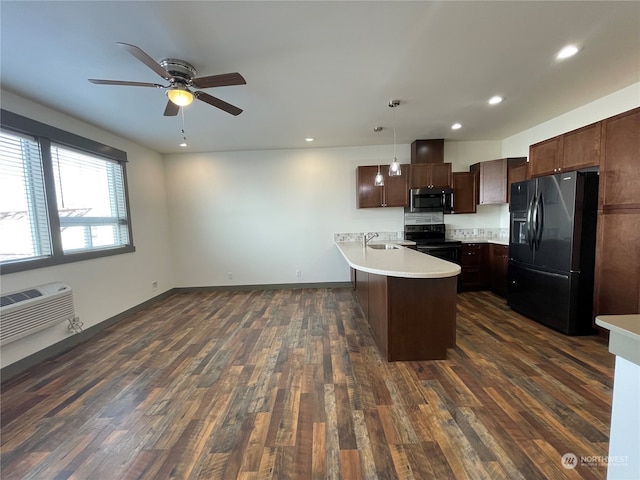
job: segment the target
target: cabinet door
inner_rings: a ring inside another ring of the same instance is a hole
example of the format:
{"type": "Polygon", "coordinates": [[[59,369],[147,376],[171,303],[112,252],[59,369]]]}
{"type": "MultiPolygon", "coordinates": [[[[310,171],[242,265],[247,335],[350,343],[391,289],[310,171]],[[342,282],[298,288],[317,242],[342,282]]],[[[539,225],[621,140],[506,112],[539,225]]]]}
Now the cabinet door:
{"type": "Polygon", "coordinates": [[[508,168],[508,180],[507,197],[509,204],[510,202],[511,184],[527,180],[527,176],[528,164],[524,162],[523,164],[512,168],[508,168]]]}
{"type": "Polygon", "coordinates": [[[597,224],[598,234],[596,246],[595,283],[594,294],[594,310],[596,315],[605,314],[630,314],[640,312],[640,210],[621,209],[613,213],[605,214],[599,214],[597,224]]]}
{"type": "Polygon", "coordinates": [[[491,268],[490,282],[491,290],[500,295],[506,296],[508,283],[507,277],[508,271],[508,247],[502,245],[490,244],[490,262],[491,268]]]}
{"type": "Polygon", "coordinates": [[[563,135],[563,142],[561,167],[562,171],[570,171],[600,165],[602,121],[576,130],[563,135]]]}
{"type": "MultiPolygon", "coordinates": [[[[375,177],[378,170],[378,166],[359,166],[356,171],[357,183],[357,208],[364,208],[381,207],[382,203],[383,187],[374,186],[375,177]]],[[[383,167],[381,165],[381,172],[383,167]]]]}
{"type": "Polygon", "coordinates": [[[558,136],[530,146],[529,157],[529,176],[530,178],[548,175],[556,173],[559,166],[562,153],[563,137],[558,136]]]}
{"type": "Polygon", "coordinates": [[[603,158],[600,173],[600,204],[606,206],[615,206],[625,208],[640,208],[640,160],[639,156],[640,148],[640,107],[623,114],[604,120],[603,158]]]}
{"type": "Polygon", "coordinates": [[[476,202],[477,194],[476,190],[477,184],[475,172],[457,172],[452,174],[453,179],[454,201],[453,213],[457,214],[470,213],[476,213],[476,202]]]}
{"type": "Polygon", "coordinates": [[[461,248],[461,286],[463,290],[480,289],[486,288],[487,284],[487,270],[488,264],[487,262],[488,244],[463,244],[461,248]]]}
{"type": "Polygon", "coordinates": [[[500,204],[507,203],[507,159],[497,159],[499,160],[488,161],[480,163],[480,204],[500,204]]]}
{"type": "Polygon", "coordinates": [[[411,188],[441,188],[450,187],[452,182],[452,172],[451,163],[424,163],[422,164],[412,164],[410,167],[411,170],[410,181],[411,188]]]}
{"type": "Polygon", "coordinates": [[[431,183],[431,169],[430,164],[425,163],[423,164],[411,164],[410,169],[410,184],[411,188],[428,188],[431,183]]]}
{"type": "Polygon", "coordinates": [[[452,183],[452,167],[451,163],[430,163],[431,171],[431,182],[432,188],[444,188],[451,187],[452,183]]]}
{"type": "Polygon", "coordinates": [[[408,193],[409,189],[408,185],[409,169],[409,165],[402,164],[401,167],[401,175],[388,177],[388,170],[389,166],[385,166],[384,180],[385,184],[383,194],[383,206],[390,207],[407,207],[409,202],[409,197],[408,193]]]}

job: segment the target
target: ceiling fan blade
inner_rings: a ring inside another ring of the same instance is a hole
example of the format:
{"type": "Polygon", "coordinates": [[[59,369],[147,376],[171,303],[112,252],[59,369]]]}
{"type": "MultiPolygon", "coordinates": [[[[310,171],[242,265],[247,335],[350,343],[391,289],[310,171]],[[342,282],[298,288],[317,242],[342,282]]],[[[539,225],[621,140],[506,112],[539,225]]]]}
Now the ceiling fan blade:
{"type": "Polygon", "coordinates": [[[246,84],[246,81],[239,72],[215,75],[203,77],[193,79],[193,85],[198,88],[207,88],[224,86],[241,85],[246,84]]]}
{"type": "Polygon", "coordinates": [[[164,113],[164,116],[175,116],[178,114],[179,110],[180,107],[174,103],[170,100],[168,100],[164,113]]]}
{"type": "Polygon", "coordinates": [[[116,43],[125,49],[131,54],[150,68],[160,76],[166,80],[170,80],[171,77],[165,69],[158,63],[141,49],[137,46],[119,42],[116,43]]]}
{"type": "Polygon", "coordinates": [[[88,79],[92,84],[107,85],[132,86],[146,87],[163,88],[169,88],[160,84],[144,82],[121,81],[113,80],[88,79]]]}
{"type": "Polygon", "coordinates": [[[202,101],[218,108],[231,114],[235,116],[239,115],[243,110],[222,100],[212,96],[204,92],[197,91],[193,93],[198,99],[202,101]]]}

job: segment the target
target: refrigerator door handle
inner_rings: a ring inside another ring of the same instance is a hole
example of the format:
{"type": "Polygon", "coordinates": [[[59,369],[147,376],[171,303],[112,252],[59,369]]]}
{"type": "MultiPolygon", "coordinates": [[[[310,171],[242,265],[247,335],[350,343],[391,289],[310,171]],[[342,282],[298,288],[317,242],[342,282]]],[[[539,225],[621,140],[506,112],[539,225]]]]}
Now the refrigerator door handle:
{"type": "Polygon", "coordinates": [[[538,212],[537,208],[538,204],[538,197],[539,196],[535,195],[534,200],[532,207],[532,228],[533,236],[532,241],[534,250],[537,249],[537,240],[538,234],[537,230],[538,226],[538,212]]]}
{"type": "Polygon", "coordinates": [[[544,211],[543,198],[541,194],[538,197],[536,208],[536,249],[540,248],[541,241],[544,228],[544,211]]]}
{"type": "Polygon", "coordinates": [[[526,218],[527,232],[527,241],[530,249],[534,250],[534,238],[533,215],[533,209],[536,198],[534,194],[531,199],[527,208],[526,218]]]}

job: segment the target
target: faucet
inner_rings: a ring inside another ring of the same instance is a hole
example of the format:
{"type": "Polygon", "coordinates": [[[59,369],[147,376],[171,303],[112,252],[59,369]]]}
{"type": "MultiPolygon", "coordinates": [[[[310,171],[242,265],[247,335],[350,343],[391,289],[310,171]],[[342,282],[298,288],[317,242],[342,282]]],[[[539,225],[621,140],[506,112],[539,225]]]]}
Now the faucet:
{"type": "Polygon", "coordinates": [[[364,234],[363,239],[363,247],[366,247],[369,241],[376,237],[378,237],[378,233],[372,232],[364,234]]]}

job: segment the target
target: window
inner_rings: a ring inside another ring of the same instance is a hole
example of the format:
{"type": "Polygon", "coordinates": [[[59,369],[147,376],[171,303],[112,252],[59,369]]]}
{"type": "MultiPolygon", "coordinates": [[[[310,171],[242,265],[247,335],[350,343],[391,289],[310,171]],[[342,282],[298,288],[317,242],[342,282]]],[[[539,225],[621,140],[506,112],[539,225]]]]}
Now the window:
{"type": "Polygon", "coordinates": [[[133,251],[126,187],[126,153],[2,110],[2,127],[0,131],[0,270],[5,273],[133,251]]]}

